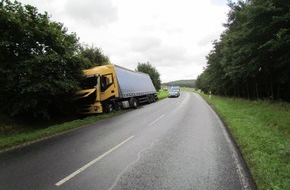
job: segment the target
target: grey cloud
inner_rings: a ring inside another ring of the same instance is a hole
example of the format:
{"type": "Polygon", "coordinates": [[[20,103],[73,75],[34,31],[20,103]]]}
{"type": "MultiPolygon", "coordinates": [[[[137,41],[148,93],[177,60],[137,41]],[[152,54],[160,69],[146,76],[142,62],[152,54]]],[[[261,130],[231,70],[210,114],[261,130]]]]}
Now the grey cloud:
{"type": "Polygon", "coordinates": [[[215,32],[210,34],[201,39],[197,42],[197,45],[201,47],[205,46],[212,45],[213,41],[219,39],[220,32],[218,31],[215,32]]]}
{"type": "Polygon", "coordinates": [[[223,6],[227,4],[227,0],[211,0],[211,1],[214,5],[218,5],[223,6]]]}
{"type": "Polygon", "coordinates": [[[146,54],[150,60],[158,62],[166,62],[169,64],[172,62],[183,60],[185,58],[186,50],[185,48],[172,46],[161,46],[156,49],[153,49],[147,52],[146,53],[146,54]]]}
{"type": "Polygon", "coordinates": [[[167,28],[167,33],[170,34],[181,34],[184,30],[182,28],[174,27],[171,27],[167,28]]]}
{"type": "Polygon", "coordinates": [[[206,62],[206,55],[208,54],[201,53],[200,54],[194,55],[192,61],[195,65],[200,66],[204,66],[206,62]]]}
{"type": "Polygon", "coordinates": [[[138,37],[130,40],[130,42],[132,45],[131,49],[133,50],[131,51],[141,52],[150,51],[150,50],[158,48],[161,44],[161,40],[155,37],[149,36],[141,36],[143,37],[138,37]]]}
{"type": "Polygon", "coordinates": [[[69,0],[71,1],[67,1],[67,3],[65,7],[67,14],[77,22],[85,23],[90,24],[97,27],[106,25],[115,21],[118,19],[117,13],[118,11],[117,7],[113,5],[111,0],[88,0],[84,1],[74,0],[69,0]]]}

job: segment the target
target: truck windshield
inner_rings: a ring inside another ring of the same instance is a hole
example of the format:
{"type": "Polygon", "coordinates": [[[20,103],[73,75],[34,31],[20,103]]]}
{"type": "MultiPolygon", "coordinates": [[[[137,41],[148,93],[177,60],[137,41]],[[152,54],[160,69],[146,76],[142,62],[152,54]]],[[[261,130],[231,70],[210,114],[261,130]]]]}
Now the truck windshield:
{"type": "Polygon", "coordinates": [[[82,81],[81,85],[82,89],[89,89],[96,88],[97,86],[97,81],[98,77],[94,75],[95,76],[89,76],[82,81]]]}

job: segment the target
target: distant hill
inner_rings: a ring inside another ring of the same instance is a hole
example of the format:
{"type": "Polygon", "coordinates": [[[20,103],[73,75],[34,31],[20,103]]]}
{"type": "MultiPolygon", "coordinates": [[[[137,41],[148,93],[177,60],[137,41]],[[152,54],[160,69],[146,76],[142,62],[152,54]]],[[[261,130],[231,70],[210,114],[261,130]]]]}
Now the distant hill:
{"type": "Polygon", "coordinates": [[[195,84],[196,80],[194,79],[190,79],[192,80],[180,80],[164,83],[162,83],[162,85],[167,86],[174,86],[187,87],[194,88],[195,86],[195,84]]]}

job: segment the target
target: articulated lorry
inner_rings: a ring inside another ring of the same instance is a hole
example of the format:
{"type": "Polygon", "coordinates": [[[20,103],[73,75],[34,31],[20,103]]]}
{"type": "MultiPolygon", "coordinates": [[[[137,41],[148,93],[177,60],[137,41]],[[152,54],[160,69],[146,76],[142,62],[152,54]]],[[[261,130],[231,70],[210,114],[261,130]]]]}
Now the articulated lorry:
{"type": "Polygon", "coordinates": [[[112,64],[108,64],[110,65],[98,66],[84,71],[85,79],[82,84],[82,89],[77,94],[77,101],[80,113],[84,114],[103,113],[109,113],[115,109],[122,108],[137,108],[139,104],[146,103],[151,103],[157,101],[157,93],[155,88],[148,74],[132,71],[122,67],[112,64]]]}

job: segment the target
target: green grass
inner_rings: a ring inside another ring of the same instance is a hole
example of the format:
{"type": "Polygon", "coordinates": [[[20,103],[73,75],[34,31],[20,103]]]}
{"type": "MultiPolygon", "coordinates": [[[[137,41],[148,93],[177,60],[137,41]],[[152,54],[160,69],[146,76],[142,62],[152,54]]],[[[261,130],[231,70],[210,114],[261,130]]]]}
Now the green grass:
{"type": "Polygon", "coordinates": [[[273,189],[276,190],[284,190],[289,189],[290,185],[290,141],[289,137],[290,131],[290,103],[259,101],[250,101],[239,99],[234,99],[212,96],[210,99],[208,95],[202,95],[212,106],[221,117],[229,128],[244,157],[252,175],[257,185],[258,189],[263,190],[273,189]]]}
{"type": "MultiPolygon", "coordinates": [[[[37,140],[70,130],[81,127],[94,122],[113,117],[120,114],[125,111],[117,111],[110,114],[103,114],[87,117],[83,119],[70,119],[69,121],[57,122],[55,121],[51,122],[41,122],[35,123],[18,120],[15,119],[3,114],[0,114],[0,150],[8,148],[26,143],[37,140]]],[[[168,95],[168,91],[160,91],[158,95],[159,100],[166,98],[168,95]]]]}
{"type": "MultiPolygon", "coordinates": [[[[0,129],[1,129],[0,138],[0,149],[8,148],[19,145],[25,143],[37,140],[70,130],[95,122],[112,117],[118,115],[122,113],[122,111],[118,111],[108,114],[104,114],[96,116],[90,116],[83,119],[77,119],[59,124],[52,125],[50,126],[46,123],[39,124],[39,126],[29,125],[28,124],[22,125],[10,118],[8,122],[1,122],[0,129]],[[5,125],[2,124],[5,123],[5,125]],[[9,130],[9,132],[6,131],[9,130]]],[[[2,119],[3,117],[7,118],[8,117],[2,115],[2,119]]]]}
{"type": "Polygon", "coordinates": [[[185,87],[181,87],[180,89],[181,91],[190,92],[195,92],[195,89],[193,88],[185,87]]]}
{"type": "Polygon", "coordinates": [[[158,95],[158,100],[161,100],[168,97],[168,91],[162,90],[160,90],[157,95],[158,95]]]}

